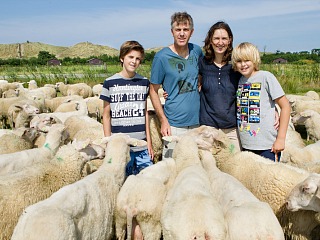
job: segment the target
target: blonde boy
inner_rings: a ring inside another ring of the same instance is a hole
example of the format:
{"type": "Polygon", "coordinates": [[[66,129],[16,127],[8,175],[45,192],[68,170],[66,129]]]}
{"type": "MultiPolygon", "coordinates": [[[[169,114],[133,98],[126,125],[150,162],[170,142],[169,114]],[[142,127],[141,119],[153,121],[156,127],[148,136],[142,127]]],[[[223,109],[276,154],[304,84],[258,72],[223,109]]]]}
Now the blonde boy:
{"type": "Polygon", "coordinates": [[[291,111],[290,105],[280,84],[274,75],[267,71],[258,70],[261,61],[259,52],[256,46],[248,42],[244,42],[235,47],[232,53],[232,64],[234,69],[238,71],[243,75],[240,79],[237,94],[237,122],[241,143],[243,150],[248,150],[275,161],[280,161],[280,153],[285,147],[285,139],[291,111]],[[278,131],[274,128],[275,110],[275,103],[281,108],[280,123],[278,131]]]}

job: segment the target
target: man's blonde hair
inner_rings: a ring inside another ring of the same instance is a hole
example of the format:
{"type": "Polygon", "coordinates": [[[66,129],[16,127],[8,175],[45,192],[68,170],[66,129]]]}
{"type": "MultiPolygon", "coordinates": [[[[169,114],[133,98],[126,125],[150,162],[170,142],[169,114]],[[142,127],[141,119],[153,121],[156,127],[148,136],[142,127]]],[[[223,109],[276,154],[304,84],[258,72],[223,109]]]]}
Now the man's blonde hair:
{"type": "Polygon", "coordinates": [[[238,45],[233,49],[232,54],[231,60],[233,68],[236,70],[237,70],[236,65],[237,62],[242,61],[251,61],[254,65],[256,71],[258,71],[261,63],[260,53],[257,47],[251,43],[247,42],[243,42],[238,45]]]}
{"type": "Polygon", "coordinates": [[[191,16],[186,12],[175,12],[171,17],[171,28],[173,29],[175,21],[178,25],[180,24],[184,24],[189,23],[190,29],[191,31],[194,27],[193,20],[191,16]]]}

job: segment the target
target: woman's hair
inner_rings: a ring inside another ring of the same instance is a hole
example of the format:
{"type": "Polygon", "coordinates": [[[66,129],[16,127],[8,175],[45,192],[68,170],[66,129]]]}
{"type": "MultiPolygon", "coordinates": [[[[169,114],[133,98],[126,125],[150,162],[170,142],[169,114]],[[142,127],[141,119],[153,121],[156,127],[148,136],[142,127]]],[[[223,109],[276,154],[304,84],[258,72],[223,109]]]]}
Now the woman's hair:
{"type": "Polygon", "coordinates": [[[236,70],[236,63],[240,61],[251,61],[254,65],[256,71],[258,71],[261,63],[260,53],[257,47],[251,43],[247,42],[242,42],[244,43],[241,43],[235,47],[232,53],[232,60],[231,58],[233,68],[236,70]]]}
{"type": "Polygon", "coordinates": [[[175,12],[171,17],[171,28],[175,27],[173,26],[175,22],[178,24],[182,24],[189,23],[190,29],[191,31],[194,27],[193,20],[191,16],[186,12],[175,12]]]}
{"type": "Polygon", "coordinates": [[[212,25],[208,32],[206,37],[204,41],[204,48],[205,56],[206,60],[212,63],[213,63],[215,56],[214,50],[212,46],[212,38],[214,34],[215,31],[219,29],[223,29],[228,33],[229,39],[230,41],[227,49],[224,54],[223,58],[223,62],[229,62],[231,59],[231,55],[233,48],[233,34],[228,24],[222,21],[219,21],[212,25]]]}
{"type": "MultiPolygon", "coordinates": [[[[135,41],[131,40],[133,41],[127,41],[122,44],[120,48],[119,60],[124,59],[124,58],[127,54],[133,50],[138,51],[141,53],[142,57],[141,61],[142,61],[145,55],[144,49],[142,45],[139,42],[135,41]]],[[[122,66],[123,64],[120,60],[121,64],[122,66]]]]}

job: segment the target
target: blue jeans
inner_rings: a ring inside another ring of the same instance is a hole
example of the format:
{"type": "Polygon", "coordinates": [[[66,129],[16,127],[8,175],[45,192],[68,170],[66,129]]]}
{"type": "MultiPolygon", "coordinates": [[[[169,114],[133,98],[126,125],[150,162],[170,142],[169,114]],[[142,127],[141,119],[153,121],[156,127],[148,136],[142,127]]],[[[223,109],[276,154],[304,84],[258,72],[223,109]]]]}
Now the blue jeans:
{"type": "MultiPolygon", "coordinates": [[[[272,150],[271,149],[263,150],[255,150],[243,149],[243,151],[249,151],[261,156],[262,156],[271,160],[275,162],[275,153],[270,151],[272,150]]],[[[278,160],[280,163],[281,152],[280,152],[276,155],[278,155],[278,160]]]]}
{"type": "Polygon", "coordinates": [[[128,163],[126,167],[126,176],[133,175],[131,174],[135,175],[138,174],[141,170],[153,164],[148,152],[148,149],[146,149],[146,150],[134,152],[132,151],[130,151],[130,156],[131,160],[128,163]]]}

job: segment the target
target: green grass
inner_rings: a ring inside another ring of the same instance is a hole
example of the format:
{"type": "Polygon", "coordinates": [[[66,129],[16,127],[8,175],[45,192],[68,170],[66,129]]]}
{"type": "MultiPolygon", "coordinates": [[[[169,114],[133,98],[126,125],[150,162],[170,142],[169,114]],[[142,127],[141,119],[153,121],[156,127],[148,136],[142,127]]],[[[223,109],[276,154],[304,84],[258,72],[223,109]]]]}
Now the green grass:
{"type": "MultiPolygon", "coordinates": [[[[86,65],[80,65],[52,67],[46,66],[24,67],[8,67],[0,66],[0,78],[5,78],[11,82],[16,81],[25,82],[33,79],[37,81],[40,87],[41,86],[47,83],[54,83],[67,80],[68,83],[85,82],[92,86],[95,84],[103,82],[103,80],[117,72],[121,71],[121,67],[119,64],[107,65],[107,67],[94,67],[86,65]]],[[[302,65],[292,64],[261,64],[261,70],[266,70],[272,72],[276,77],[287,94],[301,94],[311,90],[313,90],[320,93],[320,64],[306,64],[302,65]]],[[[151,64],[144,63],[138,68],[137,72],[142,75],[150,79],[151,64]]]]}

